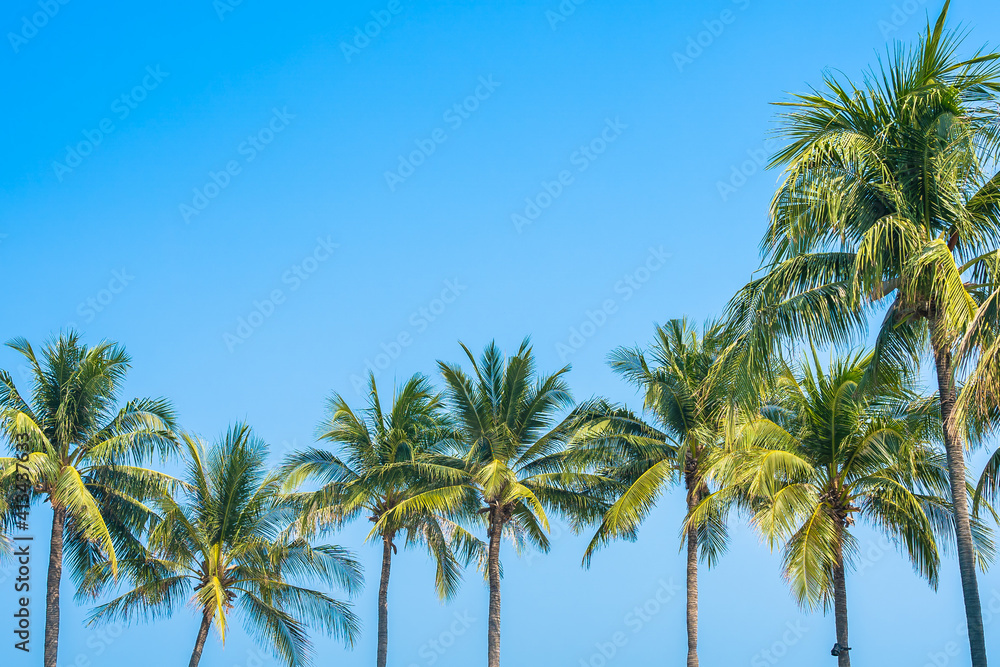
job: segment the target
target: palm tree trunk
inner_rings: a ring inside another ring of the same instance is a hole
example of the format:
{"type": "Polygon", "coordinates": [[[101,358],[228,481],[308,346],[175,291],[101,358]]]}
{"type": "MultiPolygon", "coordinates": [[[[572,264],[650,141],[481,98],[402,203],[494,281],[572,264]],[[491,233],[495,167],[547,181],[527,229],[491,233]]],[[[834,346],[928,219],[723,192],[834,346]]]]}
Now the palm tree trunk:
{"type": "Polygon", "coordinates": [[[966,614],[968,634],[973,667],[987,667],[985,639],[968,505],[963,444],[956,425],[953,421],[955,398],[954,372],[952,356],[945,337],[940,333],[944,326],[938,321],[932,321],[932,343],[938,383],[941,414],[944,425],[944,438],[953,506],[955,517],[958,556],[966,614]]]}
{"type": "MultiPolygon", "coordinates": [[[[698,534],[697,527],[690,524],[687,530],[686,604],[687,652],[687,667],[698,667],[699,661],[697,652],[698,634],[698,534]]],[[[689,517],[699,502],[699,495],[696,487],[697,482],[692,469],[694,464],[689,455],[686,467],[687,508],[689,517]]]]}
{"type": "Polygon", "coordinates": [[[699,663],[697,651],[698,633],[698,540],[697,529],[691,525],[687,530],[687,611],[686,609],[688,650],[687,657],[687,667],[698,667],[699,663]]]}
{"type": "Polygon", "coordinates": [[[493,508],[490,513],[489,550],[488,559],[489,600],[488,641],[488,667],[500,667],[500,615],[501,607],[500,584],[500,548],[502,533],[502,525],[497,514],[499,510],[493,508]]]}
{"type": "MultiPolygon", "coordinates": [[[[834,604],[836,631],[836,643],[843,648],[849,648],[846,579],[843,555],[843,525],[838,525],[838,534],[836,544],[836,559],[837,563],[834,569],[834,604]]],[[[838,657],[838,667],[850,667],[850,652],[842,649],[838,657]]]]}
{"type": "Polygon", "coordinates": [[[205,609],[194,649],[189,663],[189,667],[198,667],[205,643],[211,626],[212,616],[210,610],[205,609]]]}
{"type": "Polygon", "coordinates": [[[378,634],[377,667],[386,667],[388,640],[388,612],[387,599],[393,544],[393,536],[390,532],[383,536],[383,557],[378,602],[378,634]]]}
{"type": "Polygon", "coordinates": [[[66,509],[59,507],[54,507],[51,533],[50,550],[47,580],[43,667],[56,667],[57,663],[60,617],[60,588],[63,560],[63,546],[66,515],[66,509]]]}

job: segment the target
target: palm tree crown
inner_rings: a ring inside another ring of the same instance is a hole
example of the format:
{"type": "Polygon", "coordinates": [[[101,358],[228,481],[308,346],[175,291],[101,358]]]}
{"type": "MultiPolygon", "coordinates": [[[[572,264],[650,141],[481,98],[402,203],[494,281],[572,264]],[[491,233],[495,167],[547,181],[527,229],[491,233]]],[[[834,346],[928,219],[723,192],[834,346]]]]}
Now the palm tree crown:
{"type": "Polygon", "coordinates": [[[435,460],[460,472],[460,481],[418,494],[397,506],[385,519],[433,509],[438,512],[467,514],[470,510],[485,524],[489,541],[486,570],[490,589],[488,640],[488,666],[498,667],[500,659],[500,548],[503,537],[509,537],[519,550],[530,544],[544,551],[549,550],[547,509],[559,511],[576,527],[599,517],[606,506],[588,491],[594,476],[565,468],[564,448],[573,431],[572,398],[564,378],[568,367],[549,375],[536,376],[534,355],[528,339],[523,341],[516,354],[506,358],[495,343],[488,344],[478,361],[466,345],[462,347],[473,368],[471,377],[458,365],[438,362],[447,387],[447,402],[454,425],[454,437],[441,446],[451,445],[450,456],[445,447],[435,460]]]}
{"type": "MultiPolygon", "coordinates": [[[[687,511],[691,511],[710,493],[705,475],[723,442],[732,400],[717,367],[725,342],[718,327],[706,324],[702,335],[681,318],[656,329],[656,340],[648,352],[635,348],[620,348],[611,353],[611,368],[643,393],[644,416],[601,402],[582,412],[568,459],[576,466],[594,470],[617,487],[616,499],[605,515],[583,558],[587,565],[598,548],[615,538],[634,539],[641,523],[667,488],[678,481],[685,487],[687,511]]],[[[697,666],[697,569],[699,557],[712,565],[725,550],[728,534],[724,513],[703,513],[703,520],[684,529],[687,546],[687,618],[689,667],[697,666]]]]}
{"type": "Polygon", "coordinates": [[[28,394],[22,394],[7,371],[0,371],[0,428],[10,442],[20,441],[31,453],[19,466],[16,458],[0,459],[4,487],[10,487],[18,471],[27,475],[33,500],[44,498],[54,509],[48,574],[44,658],[44,667],[55,667],[58,647],[59,617],[59,595],[64,549],[68,552],[71,574],[79,584],[90,565],[107,560],[112,573],[116,571],[118,553],[131,551],[153,514],[144,502],[164,492],[173,483],[170,477],[142,466],[152,453],[167,454],[176,447],[174,415],[169,403],[162,399],[134,399],[119,407],[118,400],[131,360],[123,348],[107,341],[88,348],[73,331],[46,345],[38,355],[26,340],[17,338],[7,344],[26,358],[32,382],[28,394]]]}
{"type": "Polygon", "coordinates": [[[828,77],[823,90],[794,97],[786,106],[778,135],[789,142],[773,161],[787,170],[772,204],[770,227],[763,241],[765,275],[750,282],[729,304],[729,329],[734,342],[727,364],[733,381],[741,385],[758,384],[778,342],[791,337],[841,345],[859,338],[872,311],[885,310],[868,373],[876,379],[887,365],[914,368],[929,345],[934,357],[950,482],[957,524],[958,552],[974,667],[986,666],[985,642],[965,484],[966,478],[961,426],[955,411],[958,381],[954,356],[989,293],[995,290],[1000,221],[1000,174],[993,173],[1000,148],[996,99],[1000,88],[1000,54],[983,52],[964,59],[958,56],[962,36],[944,31],[948,1],[938,19],[910,50],[899,45],[860,87],[828,77]]]}
{"type": "Polygon", "coordinates": [[[335,394],[329,403],[327,420],[320,427],[320,439],[339,445],[339,454],[315,447],[292,455],[283,464],[286,488],[294,488],[307,481],[319,482],[320,489],[298,494],[302,504],[302,522],[310,527],[329,527],[363,515],[377,525],[369,537],[381,540],[383,548],[382,576],[379,594],[379,626],[378,667],[385,667],[387,651],[387,596],[391,559],[396,550],[396,536],[403,534],[407,544],[424,543],[436,562],[436,587],[441,598],[449,598],[457,591],[461,578],[462,559],[466,563],[479,551],[479,542],[447,515],[431,511],[389,515],[393,509],[419,492],[457,481],[461,475],[451,467],[434,464],[428,456],[437,442],[446,434],[440,399],[423,376],[414,375],[395,393],[390,410],[384,411],[373,375],[369,379],[368,405],[363,413],[356,413],[341,395],[335,394]]]}
{"type": "MultiPolygon", "coordinates": [[[[224,642],[232,610],[238,610],[249,633],[262,641],[289,665],[308,665],[313,653],[306,629],[313,628],[352,644],[360,625],[348,604],[302,584],[314,581],[355,593],[361,586],[361,567],[345,549],[329,545],[315,546],[289,528],[293,527],[298,506],[281,493],[280,474],[266,469],[267,447],[245,424],[236,424],[210,449],[194,437],[184,435],[188,460],[182,496],[178,501],[166,494],[159,498],[160,515],[149,532],[148,553],[119,563],[135,588],[94,610],[91,622],[140,617],[155,619],[171,614],[178,605],[189,599],[202,619],[190,666],[197,666],[210,627],[214,626],[224,642]]],[[[108,567],[98,564],[88,575],[89,588],[96,592],[108,581],[108,567]]]]}
{"type": "MultiPolygon", "coordinates": [[[[813,351],[813,362],[781,369],[774,390],[759,413],[740,426],[735,443],[713,466],[713,474],[724,488],[704,505],[728,495],[748,507],[752,524],[771,545],[784,543],[784,574],[800,604],[809,609],[821,605],[835,609],[838,645],[849,648],[845,575],[859,550],[851,530],[859,517],[899,543],[919,574],[937,586],[940,553],[935,535],[954,536],[946,461],[932,443],[940,438],[940,424],[931,402],[914,395],[903,374],[882,382],[878,393],[867,392],[861,383],[871,362],[871,354],[857,354],[833,361],[825,370],[813,351]]],[[[839,654],[841,667],[851,664],[848,651],[839,654]]]]}

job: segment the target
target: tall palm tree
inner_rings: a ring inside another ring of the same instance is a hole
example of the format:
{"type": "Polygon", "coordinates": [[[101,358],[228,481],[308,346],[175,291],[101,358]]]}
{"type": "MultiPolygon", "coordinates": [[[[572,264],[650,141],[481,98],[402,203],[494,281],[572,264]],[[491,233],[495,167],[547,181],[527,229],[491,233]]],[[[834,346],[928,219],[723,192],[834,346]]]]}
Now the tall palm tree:
{"type": "Polygon", "coordinates": [[[987,663],[972,532],[966,497],[963,429],[954,412],[957,386],[955,351],[989,290],[983,284],[1000,241],[1000,174],[990,173],[998,156],[997,93],[1000,89],[1000,53],[980,53],[966,60],[958,56],[962,36],[944,31],[948,2],[941,14],[913,48],[898,47],[858,86],[827,77],[823,89],[790,100],[777,133],[789,143],[773,160],[787,169],[772,206],[770,227],[763,241],[765,275],[750,282],[730,303],[729,322],[734,345],[727,366],[738,383],[752,383],[780,340],[809,336],[818,343],[848,344],[863,335],[870,312],[885,310],[868,376],[874,382],[887,365],[914,367],[928,346],[934,360],[957,533],[958,554],[973,666],[985,667],[987,663]]]}
{"type": "Polygon", "coordinates": [[[17,458],[0,458],[0,469],[8,483],[19,473],[27,475],[32,487],[32,500],[46,499],[53,511],[47,580],[43,666],[56,667],[60,616],[60,587],[65,553],[72,567],[71,575],[79,583],[90,564],[106,560],[114,573],[117,551],[128,549],[151,517],[145,501],[165,491],[172,483],[171,478],[142,466],[152,453],[166,454],[175,448],[174,415],[169,403],[162,399],[134,399],[119,407],[118,398],[131,362],[123,347],[106,341],[88,348],[72,330],[46,345],[38,356],[27,341],[18,337],[7,344],[26,358],[32,381],[27,394],[20,392],[8,371],[0,371],[0,428],[9,442],[21,441],[29,452],[27,460],[19,463],[17,458]]]}
{"type": "Polygon", "coordinates": [[[19,489],[16,475],[9,475],[0,466],[0,563],[13,552],[13,542],[10,536],[17,528],[22,518],[28,510],[32,492],[23,481],[19,489]]]}
{"type": "MultiPolygon", "coordinates": [[[[281,475],[267,468],[268,448],[246,424],[236,424],[211,448],[190,435],[183,435],[187,458],[182,497],[178,500],[165,493],[157,499],[159,514],[149,532],[147,552],[118,562],[133,589],[92,611],[89,623],[140,618],[156,620],[168,616],[187,599],[199,613],[201,624],[188,666],[196,667],[213,624],[224,643],[232,609],[240,610],[246,630],[263,642],[291,667],[310,664],[312,649],[307,630],[312,627],[352,644],[360,626],[349,605],[305,585],[313,581],[355,593],[362,584],[361,568],[348,551],[338,546],[316,545],[288,528],[294,525],[299,507],[281,492],[281,475]]],[[[110,565],[106,563],[93,566],[87,576],[87,592],[98,593],[110,580],[110,565]]]]}
{"type": "Polygon", "coordinates": [[[459,365],[438,362],[446,384],[447,403],[456,428],[451,456],[441,453],[434,458],[439,465],[452,467],[462,474],[457,482],[428,490],[400,503],[380,521],[386,523],[408,515],[431,510],[442,513],[467,513],[471,504],[481,523],[485,523],[488,540],[486,571],[489,588],[488,645],[488,667],[500,667],[501,543],[505,537],[512,539],[520,552],[528,543],[546,552],[549,548],[547,510],[563,513],[575,528],[599,517],[607,506],[591,490],[601,488],[601,480],[592,474],[567,470],[563,452],[574,427],[573,400],[564,378],[568,366],[550,375],[537,375],[534,355],[528,339],[524,339],[516,354],[506,358],[494,341],[488,344],[478,361],[466,345],[461,345],[473,368],[471,377],[459,365]]]}
{"type": "Polygon", "coordinates": [[[928,409],[928,402],[914,395],[903,375],[883,380],[876,395],[861,386],[872,355],[859,353],[833,361],[825,371],[813,350],[813,359],[794,369],[786,367],[780,372],[775,388],[759,413],[742,425],[734,445],[715,464],[709,476],[717,478],[723,488],[693,513],[694,518],[711,504],[737,498],[750,510],[751,522],[772,547],[784,544],[784,575],[802,607],[834,609],[836,630],[835,652],[840,667],[851,666],[848,630],[846,574],[859,550],[851,528],[862,518],[900,544],[916,570],[936,588],[939,571],[939,551],[935,535],[953,533],[946,462],[929,440],[940,423],[928,409]]]}
{"type": "MultiPolygon", "coordinates": [[[[724,441],[732,401],[722,376],[712,370],[725,346],[718,327],[706,324],[701,336],[685,319],[675,319],[656,329],[656,339],[648,352],[635,348],[619,348],[610,355],[612,369],[643,393],[643,416],[624,408],[601,402],[578,416],[580,420],[569,457],[574,466],[596,469],[600,475],[614,481],[619,489],[616,499],[605,515],[583,558],[588,565],[597,549],[616,538],[632,538],[665,489],[676,483],[683,484],[686,496],[686,513],[693,511],[710,492],[705,475],[724,441]]],[[[726,548],[727,532],[724,512],[703,514],[702,521],[685,525],[687,569],[687,666],[698,666],[698,558],[712,566],[726,548]]]]}
{"type": "Polygon", "coordinates": [[[378,633],[377,666],[385,667],[388,647],[388,590],[392,557],[397,551],[396,538],[404,535],[406,544],[423,543],[437,564],[436,587],[441,598],[449,598],[457,591],[461,576],[460,556],[470,558],[477,553],[479,541],[448,517],[431,511],[384,519],[396,506],[422,490],[458,481],[459,475],[454,469],[428,462],[426,455],[446,431],[439,399],[424,376],[414,375],[395,394],[388,412],[383,411],[374,376],[370,374],[368,404],[364,412],[356,413],[339,393],[329,400],[327,420],[320,426],[320,439],[339,446],[339,453],[313,447],[290,455],[282,466],[286,489],[293,489],[308,481],[319,482],[319,490],[298,494],[303,504],[302,521],[311,527],[330,527],[354,519],[363,514],[377,526],[369,536],[382,544],[382,563],[378,602],[378,633]]]}

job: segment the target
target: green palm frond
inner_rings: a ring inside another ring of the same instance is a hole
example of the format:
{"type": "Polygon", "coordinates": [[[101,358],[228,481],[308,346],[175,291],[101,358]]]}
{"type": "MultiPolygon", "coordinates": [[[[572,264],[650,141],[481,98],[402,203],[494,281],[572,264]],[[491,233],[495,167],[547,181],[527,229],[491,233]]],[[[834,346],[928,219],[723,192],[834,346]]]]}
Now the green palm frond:
{"type": "MultiPolygon", "coordinates": [[[[53,506],[66,512],[64,531],[70,573],[79,584],[94,563],[108,558],[112,575],[119,552],[133,550],[153,513],[148,501],[167,487],[176,488],[176,481],[144,467],[153,456],[165,457],[177,451],[175,414],[165,399],[144,398],[131,400],[119,407],[119,398],[131,361],[123,347],[107,341],[88,348],[77,333],[69,330],[37,351],[23,338],[12,339],[7,345],[22,355],[30,371],[27,391],[19,391],[8,371],[0,371],[0,431],[10,443],[23,440],[32,452],[20,468],[32,479],[34,498],[45,497],[53,506]]],[[[11,473],[13,468],[10,462],[3,464],[3,476],[11,473]]]]}
{"type": "Polygon", "coordinates": [[[817,503],[807,519],[790,539],[785,547],[783,562],[784,575],[800,604],[809,609],[828,604],[832,598],[833,584],[833,571],[837,564],[837,542],[842,537],[829,507],[824,503],[817,503]]]}
{"type": "Polygon", "coordinates": [[[859,352],[822,363],[814,350],[798,367],[784,367],[758,416],[749,415],[724,453],[714,461],[708,476],[733,498],[732,504],[748,512],[752,524],[771,548],[784,543],[784,575],[801,605],[811,609],[831,603],[835,571],[842,553],[844,568],[851,564],[856,548],[849,528],[860,518],[898,542],[918,573],[936,586],[940,565],[940,543],[947,543],[954,524],[949,510],[947,469],[929,434],[940,434],[941,423],[927,407],[927,400],[914,394],[904,373],[885,375],[879,384],[865,384],[874,355],[859,352]]]}
{"type": "Polygon", "coordinates": [[[727,350],[727,333],[718,323],[706,323],[700,332],[682,318],[656,328],[655,340],[647,352],[639,348],[618,348],[608,356],[612,369],[642,393],[644,410],[642,415],[603,401],[593,401],[579,409],[566,460],[571,467],[594,473],[597,484],[591,484],[588,492],[597,499],[610,501],[595,535],[584,553],[584,566],[589,565],[597,549],[614,539],[634,540],[640,525],[664,492],[673,484],[683,483],[687,491],[688,512],[682,533],[694,527],[701,557],[713,566],[725,551],[728,540],[726,517],[734,499],[727,494],[716,494],[708,485],[710,467],[720,453],[738,408],[729,375],[719,371],[727,350]]]}
{"type": "Polygon", "coordinates": [[[288,497],[299,507],[301,529],[324,530],[365,515],[374,523],[368,539],[392,542],[397,533],[407,535],[407,544],[422,543],[437,564],[437,591],[443,596],[453,596],[460,579],[458,560],[451,551],[452,541],[443,534],[441,524],[462,515],[470,504],[461,491],[454,493],[449,489],[459,488],[469,476],[460,463],[440,454],[440,441],[451,436],[450,423],[443,411],[442,400],[422,374],[413,376],[394,392],[391,405],[383,404],[373,375],[369,376],[368,405],[356,412],[339,393],[329,400],[327,417],[320,426],[319,439],[338,447],[336,452],[314,447],[287,455],[280,468],[285,490],[301,489],[288,497]],[[302,490],[308,484],[319,484],[319,488],[302,490]]]}
{"type": "MultiPolygon", "coordinates": [[[[126,583],[132,588],[93,611],[89,623],[139,619],[155,620],[169,615],[179,606],[191,603],[201,616],[208,616],[224,642],[233,611],[239,613],[248,632],[290,665],[308,665],[313,656],[307,629],[312,628],[352,644],[359,631],[359,622],[348,604],[307,586],[311,581],[355,595],[361,588],[361,566],[348,551],[333,545],[317,545],[292,529],[298,506],[282,492],[279,474],[267,470],[268,446],[245,424],[234,424],[213,447],[186,433],[181,439],[187,452],[187,476],[182,481],[130,468],[115,468],[107,479],[147,493],[155,493],[151,506],[132,504],[135,520],[148,524],[148,544],[125,543],[128,556],[120,561],[119,585],[126,583]]],[[[94,595],[113,582],[114,566],[107,556],[102,562],[91,559],[82,587],[94,595]]]]}

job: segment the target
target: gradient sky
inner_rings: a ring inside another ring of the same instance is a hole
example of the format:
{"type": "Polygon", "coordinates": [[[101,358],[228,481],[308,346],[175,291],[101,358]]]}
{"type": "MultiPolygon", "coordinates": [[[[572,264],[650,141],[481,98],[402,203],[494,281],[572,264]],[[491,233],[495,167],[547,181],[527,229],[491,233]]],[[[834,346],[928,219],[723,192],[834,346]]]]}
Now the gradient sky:
{"type": "MultiPolygon", "coordinates": [[[[757,247],[777,174],[761,170],[777,101],[818,81],[827,66],[857,77],[891,38],[912,39],[942,2],[858,0],[818,3],[713,0],[699,3],[579,0],[487,2],[200,0],[117,5],[70,0],[9,0],[0,9],[0,60],[6,100],[0,111],[8,142],[0,166],[0,256],[6,284],[0,339],[21,335],[38,344],[63,327],[77,326],[91,343],[107,337],[124,343],[135,361],[127,393],[171,397],[186,428],[212,439],[235,420],[246,419],[272,444],[273,457],[309,443],[332,390],[362,400],[353,385],[374,364],[383,390],[414,372],[434,373],[436,359],[460,360],[459,339],[477,350],[494,337],[509,351],[530,333],[543,370],[569,363],[576,398],[602,395],[636,404],[636,396],[610,373],[604,360],[612,347],[649,341],[655,321],[714,316],[758,265],[757,247]]],[[[589,572],[579,566],[586,537],[557,533],[551,554],[518,558],[504,551],[503,660],[508,666],[680,664],[684,649],[683,561],[678,551],[683,498],[674,493],[662,499],[635,543],[615,544],[598,554],[589,572]],[[599,646],[618,633],[627,640],[602,664],[599,646]]],[[[729,556],[701,579],[701,654],[703,665],[827,665],[834,636],[832,617],[800,612],[779,576],[779,559],[746,530],[737,528],[729,556]]],[[[892,545],[861,529],[863,567],[848,580],[853,652],[860,665],[967,665],[957,567],[949,558],[937,594],[917,578],[892,545]]],[[[445,606],[434,597],[432,567],[424,553],[408,550],[395,560],[390,597],[390,666],[417,667],[483,664],[486,640],[487,589],[473,571],[458,598],[445,606]]],[[[157,625],[86,630],[66,584],[60,663],[69,666],[136,664],[163,667],[187,663],[198,623],[190,608],[157,625]]],[[[374,661],[378,549],[365,543],[365,521],[335,538],[358,552],[369,581],[356,603],[366,631],[353,651],[320,637],[320,665],[362,666],[374,661]]],[[[202,663],[214,667],[277,665],[236,627],[224,645],[210,640],[202,663]]],[[[958,0],[952,13],[978,47],[1000,30],[1000,5],[982,0],[958,0]]],[[[43,596],[34,595],[34,652],[24,657],[4,629],[3,664],[17,667],[41,664],[43,596]]],[[[981,577],[984,606],[1000,612],[1000,572],[981,577]]],[[[986,614],[991,652],[1000,657],[1000,615],[986,614]]],[[[41,509],[33,514],[32,533],[44,539],[51,515],[41,509]]],[[[2,617],[14,611],[10,578],[1,584],[2,617]]],[[[0,363],[20,379],[18,357],[5,348],[0,363]]],[[[33,583],[44,586],[44,551],[36,553],[33,583]]]]}

